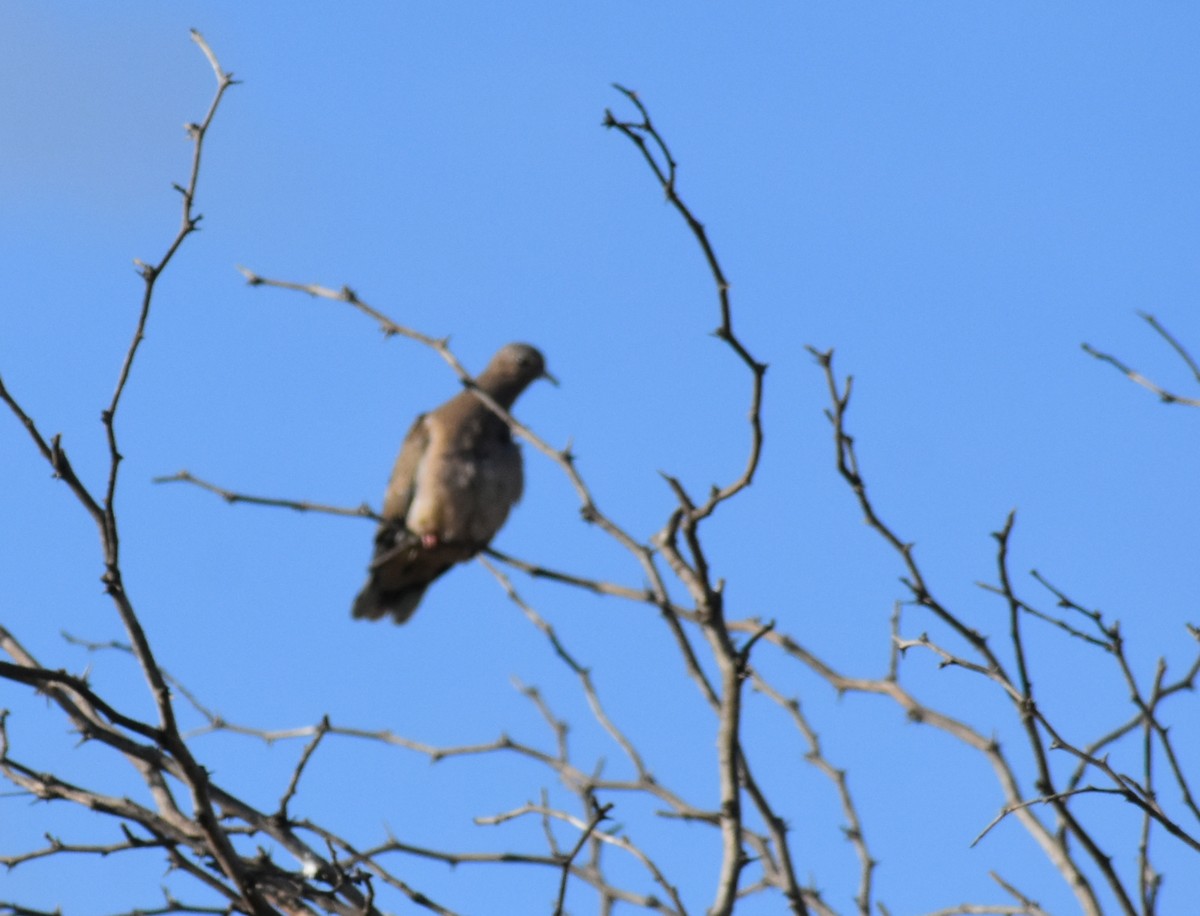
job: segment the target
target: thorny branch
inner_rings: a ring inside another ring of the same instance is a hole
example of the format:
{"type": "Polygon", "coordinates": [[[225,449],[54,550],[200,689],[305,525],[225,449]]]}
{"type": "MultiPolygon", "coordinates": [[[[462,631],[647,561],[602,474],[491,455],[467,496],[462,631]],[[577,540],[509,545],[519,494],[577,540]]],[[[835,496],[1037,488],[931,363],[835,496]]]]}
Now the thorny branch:
{"type": "MultiPolygon", "coordinates": [[[[1162,680],[1163,662],[1159,664],[1153,705],[1143,699],[1123,651],[1119,627],[1105,625],[1099,613],[1081,608],[1052,587],[1035,571],[1032,576],[1055,593],[1060,605],[1075,611],[1098,627],[1100,638],[1091,637],[1063,619],[1037,610],[1017,596],[1008,568],[1009,541],[1015,517],[1012,513],[996,536],[1000,586],[987,586],[987,590],[1005,597],[1009,607],[1009,642],[1017,667],[1017,679],[1012,678],[986,638],[936,599],[926,585],[912,545],[902,540],[877,514],[861,474],[854,443],[844,424],[851,391],[849,379],[840,387],[833,370],[832,352],[811,351],[824,371],[832,405],[827,414],[833,427],[839,471],[854,492],[868,524],[899,553],[908,575],[902,580],[912,595],[912,604],[927,609],[964,640],[979,659],[973,660],[939,646],[923,634],[919,640],[896,640],[902,648],[917,645],[933,649],[944,664],[973,672],[996,684],[1011,703],[1022,725],[1035,772],[1036,797],[1025,797],[1012,769],[995,744],[981,745],[978,736],[963,724],[944,719],[939,726],[986,753],[992,760],[1007,800],[1000,816],[1017,815],[1070,886],[1085,912],[1101,913],[1100,903],[1071,845],[1077,843],[1105,882],[1122,912],[1137,912],[1130,889],[1114,867],[1112,856],[1101,847],[1098,832],[1085,824],[1068,802],[1084,791],[1078,787],[1085,771],[1091,769],[1106,777],[1111,787],[1088,787],[1086,793],[1114,794],[1144,811],[1141,873],[1149,871],[1146,836],[1152,822],[1186,845],[1195,848],[1197,839],[1164,811],[1150,781],[1155,745],[1148,736],[1160,736],[1159,746],[1168,760],[1176,759],[1166,727],[1157,716],[1162,697],[1191,687],[1200,668],[1198,657],[1182,680],[1166,688],[1162,680]],[[1036,701],[1027,662],[1021,620],[1024,615],[1050,623],[1072,637],[1104,650],[1117,661],[1137,712],[1132,723],[1098,742],[1104,747],[1141,724],[1147,736],[1142,749],[1145,784],[1111,767],[1107,758],[1097,757],[1070,741],[1036,701]],[[1065,790],[1059,789],[1049,753],[1058,750],[1082,761],[1065,790]],[[1031,805],[1041,802],[1054,809],[1057,827],[1053,832],[1029,811],[1031,805]]],[[[900,689],[894,675],[883,681],[855,683],[825,669],[796,644],[784,645],[841,690],[854,689],[888,694],[913,713],[921,705],[900,689]]],[[[1183,772],[1173,767],[1178,785],[1190,809],[1192,796],[1183,772]]],[[[1143,906],[1154,896],[1153,888],[1142,888],[1143,906]]],[[[923,711],[921,721],[931,721],[923,711]]]]}
{"type": "Polygon", "coordinates": [[[751,441],[745,469],[739,478],[724,487],[714,487],[707,502],[690,510],[696,521],[711,514],[720,503],[726,501],[751,484],[761,457],[763,441],[762,415],[763,381],[768,366],[757,361],[734,332],[729,283],[721,267],[704,225],[684,202],[677,192],[677,164],[665,140],[651,121],[649,113],[637,93],[618,84],[613,86],[635,106],[640,116],[639,121],[624,121],[616,117],[610,109],[605,110],[604,127],[617,130],[635,144],[658,181],[668,201],[686,222],[701,248],[713,276],[719,303],[721,323],[713,333],[719,339],[725,341],[752,373],[751,403],[748,413],[751,441]]]}
{"type": "Polygon", "coordinates": [[[728,345],[751,372],[752,392],[748,416],[751,441],[744,472],[726,487],[714,486],[706,503],[696,506],[677,478],[665,477],[680,504],[655,540],[676,577],[685,585],[694,603],[694,611],[720,675],[719,690],[707,684],[680,629],[678,638],[688,664],[718,715],[718,767],[721,796],[722,860],[717,890],[710,912],[722,916],[731,912],[738,897],[742,870],[747,860],[743,845],[742,793],[744,789],[769,828],[778,852],[781,869],[776,875],[793,914],[806,914],[808,910],[794,874],[783,821],[773,810],[751,774],[742,740],[742,686],[747,673],[749,646],[736,648],[726,624],[721,583],[713,583],[699,535],[699,525],[722,503],[751,485],[760,460],[763,438],[761,411],[766,365],[755,360],[734,330],[729,284],[704,226],[677,192],[677,164],[664,137],[652,123],[648,109],[636,93],[620,85],[614,85],[637,110],[639,120],[620,120],[610,109],[605,112],[604,126],[618,131],[635,145],[661,186],[667,200],[682,217],[699,244],[709,266],[717,292],[721,323],[714,334],[728,345]],[[679,548],[677,538],[681,533],[687,548],[687,560],[679,548]]]}
{"type": "MultiPolygon", "coordinates": [[[[35,797],[73,801],[148,830],[149,838],[126,832],[126,841],[96,854],[153,847],[165,848],[173,866],[194,875],[228,901],[231,910],[263,916],[274,913],[307,911],[300,898],[326,903],[330,912],[343,912],[344,906],[333,898],[339,895],[356,912],[364,912],[364,897],[351,885],[333,895],[306,886],[284,871],[249,861],[236,849],[221,817],[241,817],[257,831],[267,828],[266,819],[212,783],[179,732],[169,687],[135,611],[121,572],[116,497],[121,454],[117,434],[118,412],[149,318],[157,282],[202,218],[194,210],[205,138],[225,93],[235,82],[197,31],[191,35],[214,71],[217,87],[204,118],[187,126],[192,145],[192,164],[185,184],[175,186],[182,199],[180,227],[160,258],[154,263],[136,261],[144,285],[134,333],[123,359],[114,392],[102,415],[110,462],[102,496],[98,499],[75,472],[57,435],[48,440],[6,387],[0,384],[0,397],[26,429],[37,448],[99,528],[104,565],[102,580],[128,636],[129,648],[141,668],[155,702],[158,720],[154,726],[119,712],[93,692],[82,679],[42,667],[8,631],[0,631],[0,643],[16,664],[5,663],[0,676],[39,688],[65,712],[85,739],[100,741],[126,757],[143,778],[156,810],[42,773],[13,758],[4,732],[0,771],[35,797]],[[189,795],[191,813],[186,815],[176,801],[174,785],[189,795]]],[[[284,828],[277,828],[275,839],[308,857],[309,851],[284,828]]],[[[63,846],[81,852],[82,846],[63,846]]]]}

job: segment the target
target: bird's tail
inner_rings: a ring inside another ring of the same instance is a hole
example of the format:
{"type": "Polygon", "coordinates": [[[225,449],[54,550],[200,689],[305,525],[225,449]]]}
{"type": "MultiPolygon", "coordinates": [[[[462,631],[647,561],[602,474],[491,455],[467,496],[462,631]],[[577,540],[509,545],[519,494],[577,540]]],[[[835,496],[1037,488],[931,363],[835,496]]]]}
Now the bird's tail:
{"type": "Polygon", "coordinates": [[[415,584],[400,589],[383,590],[373,581],[369,581],[355,599],[352,610],[352,616],[357,619],[378,620],[389,614],[397,625],[404,623],[414,614],[430,582],[415,584]]]}

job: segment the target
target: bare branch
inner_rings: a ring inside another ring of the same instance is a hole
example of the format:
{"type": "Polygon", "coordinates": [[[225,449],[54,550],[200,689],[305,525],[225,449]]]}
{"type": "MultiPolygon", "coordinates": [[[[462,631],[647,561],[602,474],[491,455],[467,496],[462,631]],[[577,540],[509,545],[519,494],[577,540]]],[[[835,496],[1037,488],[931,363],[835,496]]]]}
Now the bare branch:
{"type": "Polygon", "coordinates": [[[596,804],[593,809],[592,816],[586,827],[581,833],[575,845],[564,859],[562,867],[562,873],[554,912],[554,916],[563,916],[563,910],[572,864],[589,839],[602,822],[606,819],[613,805],[610,803],[602,806],[596,804]]]}
{"type": "Polygon", "coordinates": [[[298,790],[300,780],[306,766],[322,740],[329,731],[329,721],[327,715],[319,723],[311,741],[307,744],[298,761],[288,785],[279,803],[277,818],[286,823],[288,819],[288,805],[298,790]]]}
{"type": "Polygon", "coordinates": [[[860,870],[859,886],[855,901],[861,916],[869,916],[872,909],[872,878],[877,863],[868,848],[861,820],[849,788],[846,771],[833,766],[825,756],[817,733],[803,713],[798,699],[785,697],[756,672],[752,674],[754,688],[784,708],[810,747],[804,758],[829,779],[835,786],[847,824],[843,832],[852,845],[859,860],[860,870]]]}
{"type": "Polygon", "coordinates": [[[191,484],[216,495],[231,505],[241,503],[270,507],[285,508],[300,512],[367,518],[377,522],[383,519],[366,502],[357,507],[344,507],[310,502],[251,495],[232,491],[196,477],[186,470],[181,470],[175,474],[152,478],[154,483],[164,483],[179,482],[191,484]]]}
{"type": "MultiPolygon", "coordinates": [[[[1130,367],[1113,355],[1097,350],[1085,342],[1081,348],[1094,358],[1111,365],[1132,381],[1157,395],[1164,404],[1180,404],[1192,407],[1200,407],[1200,399],[1185,397],[1174,393],[1164,388],[1130,367]]],[[[1200,382],[1200,366],[1177,339],[1166,330],[1152,314],[1139,312],[1140,316],[1174,349],[1199,384],[1200,382]]]]}
{"type": "Polygon", "coordinates": [[[705,228],[678,194],[676,180],[677,165],[664,138],[651,121],[648,110],[636,92],[615,83],[613,87],[635,106],[640,116],[640,121],[626,121],[619,119],[609,109],[605,111],[604,127],[618,130],[638,148],[663,190],[667,200],[683,218],[699,244],[712,274],[718,298],[721,322],[714,335],[727,343],[752,373],[751,403],[748,414],[751,432],[751,443],[745,467],[740,477],[724,487],[715,487],[707,503],[691,510],[696,520],[710,515],[720,503],[734,496],[752,482],[760,460],[763,440],[761,413],[763,381],[768,366],[754,358],[734,331],[729,282],[726,278],[705,228]],[[651,142],[663,159],[660,164],[647,141],[651,142]]]}

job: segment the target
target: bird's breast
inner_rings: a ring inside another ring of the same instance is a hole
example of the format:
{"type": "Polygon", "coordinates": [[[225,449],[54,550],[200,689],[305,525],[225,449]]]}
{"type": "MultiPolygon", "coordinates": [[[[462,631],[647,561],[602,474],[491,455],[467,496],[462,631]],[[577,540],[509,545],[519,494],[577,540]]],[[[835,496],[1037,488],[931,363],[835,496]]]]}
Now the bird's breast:
{"type": "Polygon", "coordinates": [[[406,519],[406,528],[420,535],[433,534],[442,542],[465,542],[483,547],[492,539],[504,522],[513,504],[520,498],[523,486],[521,454],[515,443],[507,441],[482,450],[445,450],[438,454],[427,454],[418,470],[414,499],[406,519]]]}

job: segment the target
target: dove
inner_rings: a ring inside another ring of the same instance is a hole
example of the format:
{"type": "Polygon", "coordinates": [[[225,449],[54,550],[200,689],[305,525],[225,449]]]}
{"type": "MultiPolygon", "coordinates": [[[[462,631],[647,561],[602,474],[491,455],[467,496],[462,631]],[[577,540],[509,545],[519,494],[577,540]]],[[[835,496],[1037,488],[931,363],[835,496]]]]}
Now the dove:
{"type": "MultiPolygon", "coordinates": [[[[440,406],[417,417],[402,444],[387,490],[367,583],[353,602],[352,617],[377,620],[389,615],[397,625],[409,620],[430,584],[456,564],[468,560],[488,546],[523,493],[522,455],[507,423],[468,388],[440,406]]],[[[546,370],[543,354],[528,344],[512,343],[499,350],[473,384],[507,411],[529,384],[540,377],[558,383],[546,370]]]]}

